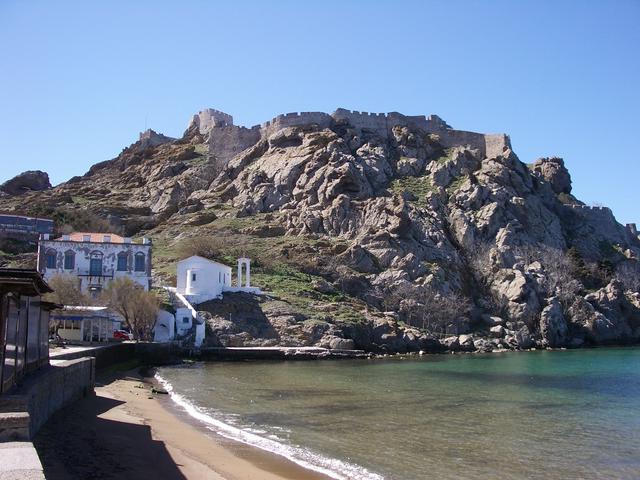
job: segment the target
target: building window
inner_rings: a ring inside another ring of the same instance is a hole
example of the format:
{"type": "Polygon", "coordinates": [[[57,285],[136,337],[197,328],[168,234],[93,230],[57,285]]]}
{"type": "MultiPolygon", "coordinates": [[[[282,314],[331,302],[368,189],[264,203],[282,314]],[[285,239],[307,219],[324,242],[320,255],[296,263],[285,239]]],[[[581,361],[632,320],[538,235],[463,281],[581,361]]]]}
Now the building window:
{"type": "Polygon", "coordinates": [[[120,271],[125,271],[127,270],[128,256],[126,252],[121,252],[118,254],[117,261],[117,270],[120,271]]]}
{"type": "Polygon", "coordinates": [[[138,252],[135,256],[135,271],[137,272],[141,272],[145,271],[145,257],[144,253],[138,252]]]}
{"type": "Polygon", "coordinates": [[[67,270],[73,270],[75,267],[75,253],[72,251],[66,251],[64,257],[64,269],[67,270]]]}
{"type": "Polygon", "coordinates": [[[110,243],[111,241],[111,236],[109,235],[104,235],[103,238],[103,242],[106,243],[110,243]]]}
{"type": "Polygon", "coordinates": [[[185,317],[187,316],[183,317],[183,324],[189,323],[189,319],[190,321],[189,317],[185,317]]]}
{"type": "Polygon", "coordinates": [[[102,252],[96,251],[91,253],[90,260],[90,270],[89,274],[92,276],[101,276],[103,268],[103,256],[102,252]]]}
{"type": "Polygon", "coordinates": [[[219,274],[219,283],[222,283],[222,275],[220,271],[219,274]]]}
{"type": "Polygon", "coordinates": [[[46,268],[49,269],[56,269],[57,254],[55,250],[48,250],[46,254],[46,268]]]}
{"type": "Polygon", "coordinates": [[[195,282],[196,280],[196,273],[192,273],[192,282],[195,282]]]}
{"type": "Polygon", "coordinates": [[[91,258],[90,261],[90,275],[93,276],[101,276],[102,272],[102,258],[91,258]]]}

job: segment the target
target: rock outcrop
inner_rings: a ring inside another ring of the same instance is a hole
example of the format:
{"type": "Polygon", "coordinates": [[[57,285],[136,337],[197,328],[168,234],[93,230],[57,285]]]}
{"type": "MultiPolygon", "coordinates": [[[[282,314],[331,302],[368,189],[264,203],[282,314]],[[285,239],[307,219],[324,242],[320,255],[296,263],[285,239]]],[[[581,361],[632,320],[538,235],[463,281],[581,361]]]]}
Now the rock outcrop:
{"type": "Polygon", "coordinates": [[[532,167],[533,172],[548,183],[556,194],[564,193],[568,194],[571,193],[571,178],[569,173],[564,164],[563,159],[556,157],[552,157],[550,158],[542,158],[537,160],[532,167]]]}
{"type": "Polygon", "coordinates": [[[29,192],[36,192],[51,189],[52,187],[47,173],[42,171],[37,170],[35,171],[26,171],[16,176],[0,185],[0,191],[10,195],[20,195],[29,192]]]}
{"type": "MultiPolygon", "coordinates": [[[[618,267],[640,259],[640,241],[605,208],[589,208],[571,196],[571,179],[562,159],[549,157],[526,166],[511,149],[508,137],[455,130],[437,117],[412,117],[399,114],[372,115],[339,109],[331,115],[318,112],[285,115],[249,129],[233,125],[231,116],[212,110],[198,113],[181,139],[174,140],[151,132],[112,160],[93,166],[88,173],[48,191],[27,193],[29,205],[43,206],[63,218],[77,218],[78,212],[89,212],[132,235],[140,233],[154,237],[156,263],[176,261],[177,250],[194,238],[205,238],[204,253],[223,259],[249,250],[256,261],[257,281],[270,294],[268,302],[244,301],[244,307],[206,306],[209,343],[223,345],[315,345],[337,348],[352,346],[373,351],[480,351],[635,342],[640,337],[637,290],[618,267]]],[[[18,206],[7,196],[0,203],[9,210],[18,206]]]]}

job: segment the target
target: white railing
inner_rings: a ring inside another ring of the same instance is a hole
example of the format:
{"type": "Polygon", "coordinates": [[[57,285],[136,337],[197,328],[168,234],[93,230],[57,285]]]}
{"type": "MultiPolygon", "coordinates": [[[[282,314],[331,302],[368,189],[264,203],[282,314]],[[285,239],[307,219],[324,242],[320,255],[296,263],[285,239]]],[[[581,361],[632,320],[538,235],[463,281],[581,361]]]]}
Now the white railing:
{"type": "Polygon", "coordinates": [[[190,302],[185,297],[185,296],[179,293],[176,288],[172,287],[162,287],[181,302],[185,308],[189,309],[192,316],[192,321],[195,325],[195,335],[194,346],[199,347],[201,346],[204,340],[205,336],[205,327],[204,320],[200,318],[197,312],[190,302]]]}

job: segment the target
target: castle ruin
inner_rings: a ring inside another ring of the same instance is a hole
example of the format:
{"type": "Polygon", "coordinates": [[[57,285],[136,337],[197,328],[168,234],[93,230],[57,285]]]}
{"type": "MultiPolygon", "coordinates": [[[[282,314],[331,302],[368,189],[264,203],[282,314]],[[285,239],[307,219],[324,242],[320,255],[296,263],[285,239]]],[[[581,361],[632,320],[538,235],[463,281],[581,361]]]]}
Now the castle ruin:
{"type": "Polygon", "coordinates": [[[470,148],[479,150],[483,156],[490,157],[502,154],[506,149],[511,148],[509,136],[502,134],[486,134],[452,129],[446,122],[436,115],[407,116],[397,112],[383,113],[369,113],[339,108],[331,114],[322,112],[295,112],[278,115],[271,120],[250,128],[234,125],[232,116],[216,109],[206,109],[193,116],[188,128],[197,127],[199,133],[208,137],[210,155],[215,159],[216,168],[221,169],[235,155],[258,142],[262,138],[266,138],[283,128],[316,125],[321,128],[329,128],[336,125],[344,124],[356,129],[373,132],[385,138],[390,138],[393,127],[400,126],[411,126],[439,136],[440,142],[445,148],[464,144],[470,148]]]}

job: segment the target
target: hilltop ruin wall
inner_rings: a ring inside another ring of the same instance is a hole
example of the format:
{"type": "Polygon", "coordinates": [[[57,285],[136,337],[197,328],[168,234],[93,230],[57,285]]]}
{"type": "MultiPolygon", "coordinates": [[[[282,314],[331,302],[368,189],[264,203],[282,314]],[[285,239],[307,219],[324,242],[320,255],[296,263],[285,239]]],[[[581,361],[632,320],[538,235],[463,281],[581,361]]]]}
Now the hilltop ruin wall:
{"type": "Polygon", "coordinates": [[[338,123],[347,124],[356,129],[368,130],[388,139],[394,126],[409,126],[420,129],[428,133],[434,133],[438,135],[443,146],[448,147],[463,145],[479,150],[483,156],[491,157],[502,154],[507,148],[511,148],[509,137],[504,134],[494,134],[486,135],[480,133],[454,130],[436,115],[406,116],[397,112],[383,113],[358,112],[340,108],[331,114],[320,112],[295,112],[278,115],[269,121],[247,128],[234,125],[232,116],[218,110],[210,109],[203,110],[193,117],[190,126],[197,125],[200,134],[208,134],[209,152],[215,158],[216,168],[221,169],[235,155],[258,142],[261,138],[265,138],[286,127],[316,125],[322,128],[329,128],[338,123]]]}

